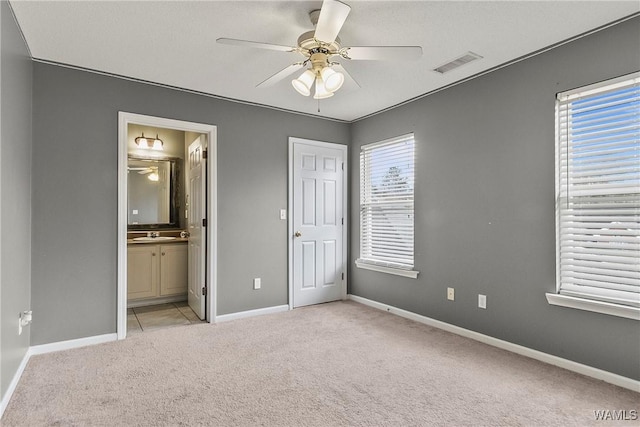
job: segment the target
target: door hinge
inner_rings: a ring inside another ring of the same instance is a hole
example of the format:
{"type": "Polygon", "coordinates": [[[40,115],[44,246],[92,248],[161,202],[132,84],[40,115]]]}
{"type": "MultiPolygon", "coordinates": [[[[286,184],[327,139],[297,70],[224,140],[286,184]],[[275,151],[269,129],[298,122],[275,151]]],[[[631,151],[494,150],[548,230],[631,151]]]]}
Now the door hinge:
{"type": "Polygon", "coordinates": [[[344,225],[344,218],[342,218],[342,225],[344,225]]]}
{"type": "Polygon", "coordinates": [[[207,227],[207,220],[208,219],[204,218],[202,220],[202,225],[203,227],[207,227]]]}
{"type": "Polygon", "coordinates": [[[208,152],[207,150],[203,150],[202,154],[202,158],[205,159],[209,158],[208,157],[208,152]]]}
{"type": "Polygon", "coordinates": [[[343,281],[344,281],[344,271],[341,276],[343,281]]]}
{"type": "Polygon", "coordinates": [[[344,169],[344,161],[341,165],[342,169],[343,171],[344,169]]]}
{"type": "Polygon", "coordinates": [[[208,287],[204,286],[202,288],[202,295],[205,296],[207,295],[207,288],[208,287]]]}

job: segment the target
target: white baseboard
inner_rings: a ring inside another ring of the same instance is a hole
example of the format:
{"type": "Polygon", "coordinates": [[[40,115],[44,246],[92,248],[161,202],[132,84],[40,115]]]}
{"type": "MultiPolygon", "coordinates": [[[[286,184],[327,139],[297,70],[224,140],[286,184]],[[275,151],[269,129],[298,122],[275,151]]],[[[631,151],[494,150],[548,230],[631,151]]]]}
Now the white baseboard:
{"type": "Polygon", "coordinates": [[[107,334],[82,338],[33,346],[29,350],[29,355],[36,355],[71,349],[83,347],[91,345],[99,344],[117,340],[117,333],[110,333],[112,334],[107,334]]]}
{"type": "Polygon", "coordinates": [[[235,320],[243,318],[276,313],[287,311],[290,309],[288,305],[282,305],[252,310],[216,316],[215,321],[220,322],[235,320]]]}
{"type": "Polygon", "coordinates": [[[16,388],[30,358],[30,353],[28,348],[11,382],[0,403],[0,418],[1,418],[16,388]]]}
{"type": "Polygon", "coordinates": [[[65,350],[88,346],[117,340],[117,333],[82,338],[33,346],[29,347],[22,360],[9,386],[0,403],[0,418],[1,418],[15,390],[31,356],[65,350]]]}
{"type": "Polygon", "coordinates": [[[640,381],[629,378],[593,367],[542,352],[476,332],[440,321],[389,305],[354,295],[348,294],[350,300],[418,322],[434,327],[496,347],[571,371],[616,385],[640,393],[640,381]]]}
{"type": "MultiPolygon", "coordinates": [[[[106,334],[39,345],[29,347],[22,360],[21,363],[0,403],[0,418],[1,418],[14,392],[28,362],[31,356],[72,349],[98,344],[114,341],[118,339],[117,333],[106,334]]],[[[228,321],[261,315],[289,311],[289,305],[276,306],[223,315],[216,317],[216,322],[228,321]]]]}

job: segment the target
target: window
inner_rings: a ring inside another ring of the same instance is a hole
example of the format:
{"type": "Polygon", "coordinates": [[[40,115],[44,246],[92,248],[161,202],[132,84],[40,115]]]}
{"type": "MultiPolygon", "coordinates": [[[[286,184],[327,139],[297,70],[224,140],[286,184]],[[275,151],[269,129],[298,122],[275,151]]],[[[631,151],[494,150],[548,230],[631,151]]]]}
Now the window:
{"type": "Polygon", "coordinates": [[[640,320],[640,72],[635,74],[557,95],[556,152],[557,276],[557,294],[547,294],[549,303],[594,311],[640,320]]]}
{"type": "Polygon", "coordinates": [[[360,155],[360,258],[355,262],[358,267],[415,278],[419,272],[413,271],[414,263],[414,138],[413,133],[403,136],[363,146],[360,155]]]}

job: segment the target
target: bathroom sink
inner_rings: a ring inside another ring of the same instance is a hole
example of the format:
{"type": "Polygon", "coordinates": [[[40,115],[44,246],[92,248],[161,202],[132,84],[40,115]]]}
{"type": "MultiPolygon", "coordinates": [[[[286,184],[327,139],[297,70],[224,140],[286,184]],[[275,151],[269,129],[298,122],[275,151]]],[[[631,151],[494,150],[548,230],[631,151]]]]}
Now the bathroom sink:
{"type": "Polygon", "coordinates": [[[152,241],[159,241],[174,240],[177,238],[175,237],[164,236],[160,236],[158,237],[141,237],[133,238],[133,241],[149,242],[152,241]]]}

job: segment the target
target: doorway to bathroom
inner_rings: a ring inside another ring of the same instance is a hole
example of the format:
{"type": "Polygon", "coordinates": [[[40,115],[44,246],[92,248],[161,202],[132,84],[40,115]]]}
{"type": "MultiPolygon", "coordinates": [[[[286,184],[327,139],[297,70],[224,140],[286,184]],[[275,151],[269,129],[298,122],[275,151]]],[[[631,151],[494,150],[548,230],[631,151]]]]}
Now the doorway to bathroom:
{"type": "Polygon", "coordinates": [[[117,330],[118,340],[127,337],[128,324],[131,331],[157,328],[163,325],[198,323],[202,321],[213,322],[215,318],[216,271],[217,151],[216,126],[124,112],[119,112],[118,171],[118,235],[117,330]]]}

